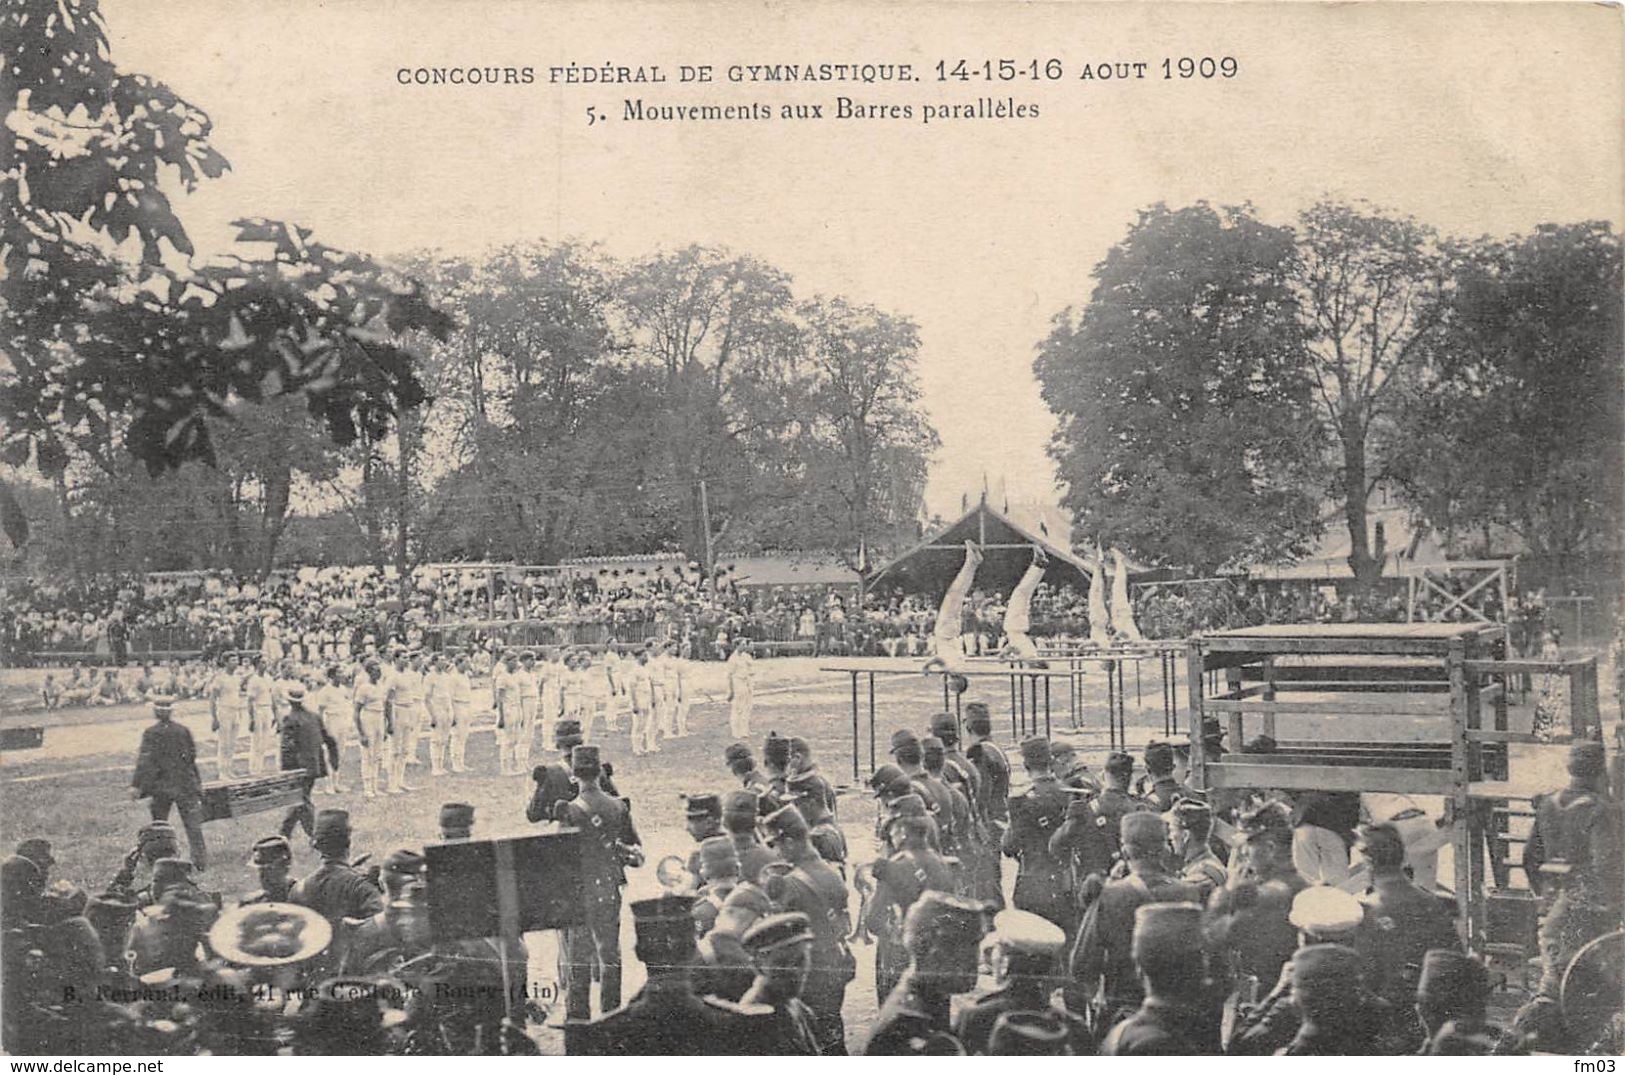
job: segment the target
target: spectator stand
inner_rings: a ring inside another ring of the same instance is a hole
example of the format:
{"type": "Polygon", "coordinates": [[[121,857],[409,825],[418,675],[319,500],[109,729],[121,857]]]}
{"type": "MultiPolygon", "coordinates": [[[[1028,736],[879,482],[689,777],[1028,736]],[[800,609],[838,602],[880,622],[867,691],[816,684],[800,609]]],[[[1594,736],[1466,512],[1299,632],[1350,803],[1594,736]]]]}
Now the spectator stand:
{"type": "MultiPolygon", "coordinates": [[[[1205,791],[1264,789],[1368,792],[1445,797],[1453,809],[1454,892],[1462,935],[1477,947],[1502,941],[1487,926],[1486,908],[1492,892],[1510,887],[1509,845],[1516,842],[1503,818],[1530,816],[1509,806],[1551,789],[1548,776],[1511,764],[1530,755],[1508,749],[1515,744],[1560,744],[1601,737],[1594,658],[1567,660],[1507,660],[1505,633],[1497,624],[1421,623],[1263,626],[1194,637],[1187,644],[1192,783],[1205,791]],[[1522,674],[1560,677],[1568,684],[1568,719],[1546,734],[1515,732],[1508,727],[1507,678],[1522,674]],[[1207,755],[1204,729],[1217,722],[1227,750],[1218,758],[1207,755]],[[1273,750],[1241,750],[1260,733],[1274,741],[1273,750]],[[1209,685],[1214,674],[1224,677],[1218,688],[1209,685]]],[[[1528,951],[1531,936],[1516,939],[1528,951]]]]}

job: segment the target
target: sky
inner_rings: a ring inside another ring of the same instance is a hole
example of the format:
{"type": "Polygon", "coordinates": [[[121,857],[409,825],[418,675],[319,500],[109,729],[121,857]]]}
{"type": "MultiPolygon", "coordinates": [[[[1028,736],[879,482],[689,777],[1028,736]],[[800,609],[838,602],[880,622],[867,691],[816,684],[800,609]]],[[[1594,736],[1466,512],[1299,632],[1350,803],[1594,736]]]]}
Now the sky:
{"type": "Polygon", "coordinates": [[[300,222],[324,242],[384,256],[429,247],[464,256],[511,241],[583,239],[624,258],[698,242],[752,254],[791,273],[797,294],[839,294],[916,320],[924,402],[943,442],[927,487],[927,509],[949,517],[987,481],[1014,501],[1052,501],[1059,494],[1045,446],[1054,428],[1031,370],[1035,351],[1058,312],[1088,300],[1091,270],[1147,205],[1251,202],[1268,221],[1285,223],[1319,198],[1363,199],[1459,235],[1523,232],[1544,221],[1621,220],[1625,192],[1619,107],[1625,80],[1619,9],[1587,4],[1443,4],[717,3],[526,4],[516,1],[102,0],[117,64],[158,78],[209,113],[232,171],[179,203],[200,253],[223,248],[231,218],[252,214],[300,222]],[[899,84],[746,85],[726,81],[732,63],[910,63],[921,81],[899,84]],[[821,103],[822,120],[657,124],[620,119],[625,98],[656,104],[821,103]],[[936,81],[936,62],[1057,58],[1064,73],[1059,81],[936,81]],[[533,66],[535,82],[516,86],[400,86],[396,71],[419,67],[533,66]],[[551,85],[548,68],[572,63],[662,67],[666,85],[551,85]],[[1038,117],[921,122],[924,105],[974,105],[979,97],[1039,107],[1038,117]],[[1234,57],[1235,78],[1162,79],[1162,59],[1234,57]],[[835,119],[837,96],[911,106],[912,119],[835,119]],[[1082,79],[1083,66],[1145,62],[1144,79],[1082,79]],[[713,65],[714,83],[677,83],[677,65],[713,65]],[[589,126],[587,106],[616,117],[589,126]]]}

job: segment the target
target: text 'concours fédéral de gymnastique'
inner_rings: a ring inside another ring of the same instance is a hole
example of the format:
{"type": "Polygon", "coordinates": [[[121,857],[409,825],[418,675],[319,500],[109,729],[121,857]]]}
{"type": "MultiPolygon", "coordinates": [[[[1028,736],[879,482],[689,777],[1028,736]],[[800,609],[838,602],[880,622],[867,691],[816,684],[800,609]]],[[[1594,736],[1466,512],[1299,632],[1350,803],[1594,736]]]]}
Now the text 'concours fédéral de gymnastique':
{"type": "Polygon", "coordinates": [[[588,126],[609,123],[643,124],[898,121],[940,124],[966,120],[1024,120],[1041,118],[1044,98],[1060,90],[1119,84],[1224,82],[1239,77],[1242,65],[1234,56],[1068,59],[1059,58],[950,58],[926,64],[845,62],[638,65],[613,62],[541,66],[417,65],[396,68],[393,81],[408,89],[542,87],[567,90],[580,96],[579,119],[588,126]],[[808,87],[834,91],[825,99],[805,100],[808,87]],[[774,100],[773,90],[798,89],[795,99],[774,100]]]}

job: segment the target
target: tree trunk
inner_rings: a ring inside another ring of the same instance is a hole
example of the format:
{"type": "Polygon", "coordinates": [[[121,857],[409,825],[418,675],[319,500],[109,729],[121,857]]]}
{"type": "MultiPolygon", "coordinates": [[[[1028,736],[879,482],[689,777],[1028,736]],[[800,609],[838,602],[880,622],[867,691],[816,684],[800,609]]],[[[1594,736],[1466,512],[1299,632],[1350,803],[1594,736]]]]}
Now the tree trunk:
{"type": "Polygon", "coordinates": [[[63,539],[68,551],[71,573],[76,585],[81,579],[81,560],[79,552],[79,544],[75,536],[72,514],[65,474],[59,470],[53,476],[53,485],[56,491],[62,526],[63,539]]]}
{"type": "Polygon", "coordinates": [[[1362,599],[1372,592],[1382,572],[1382,556],[1373,554],[1368,531],[1368,502],[1364,431],[1357,423],[1345,422],[1339,434],[1344,452],[1343,483],[1345,520],[1350,538],[1349,564],[1354,577],[1355,599],[1362,599]]]}
{"type": "Polygon", "coordinates": [[[291,494],[291,468],[283,465],[264,477],[264,498],[261,514],[261,536],[256,575],[257,581],[263,581],[272,570],[276,548],[286,527],[291,494]]]}

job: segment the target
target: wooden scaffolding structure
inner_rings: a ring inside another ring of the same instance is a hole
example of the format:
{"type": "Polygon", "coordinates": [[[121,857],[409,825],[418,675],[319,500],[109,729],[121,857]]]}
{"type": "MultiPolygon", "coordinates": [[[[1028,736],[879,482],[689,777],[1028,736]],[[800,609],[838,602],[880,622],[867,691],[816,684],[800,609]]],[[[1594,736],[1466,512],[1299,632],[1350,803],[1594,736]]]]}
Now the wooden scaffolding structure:
{"type": "Polygon", "coordinates": [[[1511,771],[1512,745],[1601,738],[1595,658],[1549,661],[1507,659],[1504,629],[1485,623],[1416,623],[1406,624],[1274,625],[1193,637],[1187,645],[1192,781],[1199,789],[1265,789],[1376,792],[1444,797],[1454,805],[1454,889],[1463,936],[1474,944],[1484,941],[1487,889],[1508,883],[1511,804],[1554,789],[1518,780],[1511,771]],[[1555,675],[1567,678],[1571,703],[1567,722],[1545,737],[1509,730],[1507,679],[1518,675],[1555,675]],[[1204,755],[1204,726],[1216,718],[1224,735],[1226,750],[1218,759],[1204,755]],[[1242,747],[1257,734],[1276,740],[1272,753],[1243,753],[1242,747]]]}

